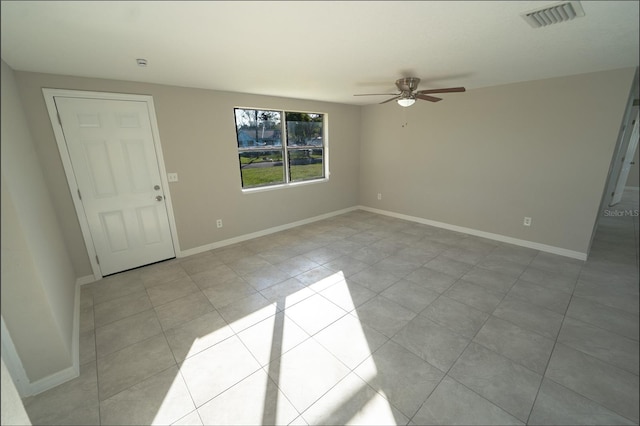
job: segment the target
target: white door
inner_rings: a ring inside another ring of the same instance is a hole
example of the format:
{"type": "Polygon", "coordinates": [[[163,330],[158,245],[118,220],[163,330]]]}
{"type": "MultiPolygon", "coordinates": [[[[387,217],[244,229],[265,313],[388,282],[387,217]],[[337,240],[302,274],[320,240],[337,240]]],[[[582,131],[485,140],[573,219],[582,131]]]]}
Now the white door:
{"type": "Polygon", "coordinates": [[[140,101],[77,98],[55,96],[55,102],[77,185],[102,276],[175,257],[175,253],[172,238],[147,104],[140,101]]]}
{"type": "Polygon", "coordinates": [[[613,206],[617,204],[621,201],[628,177],[635,153],[638,146],[639,132],[639,114],[637,114],[634,123],[632,132],[630,137],[625,155],[622,159],[622,165],[610,205],[613,206]]]}

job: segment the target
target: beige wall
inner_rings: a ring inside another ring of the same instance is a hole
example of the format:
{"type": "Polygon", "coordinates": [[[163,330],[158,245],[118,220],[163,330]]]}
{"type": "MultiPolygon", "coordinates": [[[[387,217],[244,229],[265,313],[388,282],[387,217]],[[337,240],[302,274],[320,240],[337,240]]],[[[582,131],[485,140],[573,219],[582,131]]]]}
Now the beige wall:
{"type": "Polygon", "coordinates": [[[635,69],[630,68],[472,90],[462,94],[442,95],[446,99],[439,103],[419,102],[409,108],[400,108],[393,103],[363,107],[362,116],[360,178],[360,203],[366,206],[575,251],[586,254],[635,69]],[[532,217],[532,227],[523,227],[524,216],[532,217]],[[383,193],[382,200],[376,200],[377,193],[383,193]]]}
{"type": "Polygon", "coordinates": [[[2,251],[2,314],[29,380],[33,382],[72,366],[73,361],[72,348],[75,289],[76,277],[50,197],[18,93],[13,71],[2,60],[1,101],[1,141],[2,251]]]}
{"type": "Polygon", "coordinates": [[[212,243],[342,209],[355,206],[358,200],[359,133],[360,107],[328,103],[129,82],[82,78],[23,72],[17,72],[17,79],[24,105],[58,215],[63,218],[62,227],[72,255],[73,264],[78,276],[91,275],[90,266],[42,94],[42,87],[153,95],[166,171],[179,173],[179,182],[169,184],[181,250],[192,249],[212,243]],[[233,106],[256,107],[328,113],[330,177],[329,182],[248,194],[242,194],[239,173],[233,112],[233,106]],[[217,218],[223,219],[224,227],[218,230],[214,224],[217,218]]]}

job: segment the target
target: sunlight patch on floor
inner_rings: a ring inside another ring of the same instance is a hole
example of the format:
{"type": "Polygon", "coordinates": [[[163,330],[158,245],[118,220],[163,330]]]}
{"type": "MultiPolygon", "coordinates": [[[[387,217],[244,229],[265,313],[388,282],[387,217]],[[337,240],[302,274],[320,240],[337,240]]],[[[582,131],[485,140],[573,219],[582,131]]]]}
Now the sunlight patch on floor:
{"type": "MultiPolygon", "coordinates": [[[[297,417],[299,410],[310,424],[336,423],[343,424],[396,424],[402,416],[389,403],[383,395],[367,384],[375,378],[377,371],[370,349],[379,347],[382,342],[370,342],[355,312],[346,313],[356,308],[343,272],[338,272],[322,278],[302,289],[292,287],[289,295],[284,288],[280,298],[273,297],[268,300],[258,293],[220,311],[228,324],[194,339],[188,353],[187,364],[191,356],[218,346],[225,339],[230,327],[262,368],[204,403],[197,409],[202,418],[221,424],[235,424],[288,423],[297,417]],[[366,365],[366,377],[360,377],[351,371],[358,365],[366,365]],[[327,289],[330,300],[317,293],[327,289]]],[[[173,391],[183,380],[179,374],[159,407],[154,423],[166,417],[165,413],[172,411],[173,391]]]]}
{"type": "Polygon", "coordinates": [[[202,406],[198,410],[203,420],[208,424],[233,425],[284,424],[288,424],[298,416],[297,412],[281,393],[275,384],[263,370],[259,370],[202,406]]]}
{"type": "Polygon", "coordinates": [[[315,404],[302,414],[305,420],[311,424],[378,425],[387,425],[406,424],[406,418],[393,410],[388,401],[352,372],[327,393],[315,404]],[[399,424],[396,416],[402,420],[399,424]]]}

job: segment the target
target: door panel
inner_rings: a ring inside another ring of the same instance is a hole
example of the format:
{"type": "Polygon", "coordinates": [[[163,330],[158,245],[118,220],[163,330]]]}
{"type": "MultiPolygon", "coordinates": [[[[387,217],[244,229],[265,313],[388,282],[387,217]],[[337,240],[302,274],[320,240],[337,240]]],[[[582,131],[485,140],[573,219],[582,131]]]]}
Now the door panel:
{"type": "Polygon", "coordinates": [[[117,196],[115,181],[113,174],[113,170],[106,145],[106,141],[85,141],[79,141],[84,150],[85,157],[87,164],[87,170],[90,174],[90,182],[93,195],[97,198],[109,197],[113,197],[117,196]]]}
{"type": "Polygon", "coordinates": [[[639,131],[640,117],[640,113],[636,113],[636,117],[633,123],[632,122],[633,128],[629,140],[624,143],[628,143],[625,155],[622,159],[622,164],[610,205],[613,206],[617,204],[621,201],[635,153],[638,146],[639,131]]]}
{"type": "Polygon", "coordinates": [[[100,217],[103,231],[108,240],[110,252],[113,253],[124,251],[130,248],[127,237],[127,230],[121,210],[112,212],[108,212],[100,213],[100,217]]]}
{"type": "Polygon", "coordinates": [[[75,178],[82,197],[82,206],[86,215],[94,247],[99,259],[102,276],[151,263],[175,257],[168,216],[147,106],[145,102],[61,97],[56,96],[55,100],[75,178]]]}
{"type": "Polygon", "coordinates": [[[129,176],[129,180],[131,184],[131,190],[138,193],[147,191],[153,184],[150,180],[150,175],[143,145],[144,141],[140,140],[132,140],[128,141],[123,141],[122,147],[126,169],[129,176]]]}
{"type": "Polygon", "coordinates": [[[139,228],[142,230],[142,244],[149,245],[158,243],[162,241],[162,236],[160,233],[161,228],[157,210],[154,205],[149,207],[142,207],[137,209],[137,215],[139,228]]]}

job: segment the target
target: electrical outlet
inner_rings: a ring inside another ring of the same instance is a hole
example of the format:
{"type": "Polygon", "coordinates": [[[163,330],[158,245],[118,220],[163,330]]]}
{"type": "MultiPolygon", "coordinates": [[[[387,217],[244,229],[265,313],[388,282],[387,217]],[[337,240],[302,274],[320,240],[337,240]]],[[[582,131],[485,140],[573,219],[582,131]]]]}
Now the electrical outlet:
{"type": "Polygon", "coordinates": [[[380,200],[382,199],[382,194],[380,193],[377,194],[377,199],[380,200]]]}
{"type": "Polygon", "coordinates": [[[216,224],[217,228],[222,228],[223,226],[222,219],[218,219],[217,221],[216,219],[216,224]]]}
{"type": "Polygon", "coordinates": [[[176,173],[167,173],[167,177],[169,182],[178,182],[178,174],[176,173]]]}
{"type": "Polygon", "coordinates": [[[531,226],[532,218],[530,217],[524,217],[523,225],[526,226],[531,226]]]}

